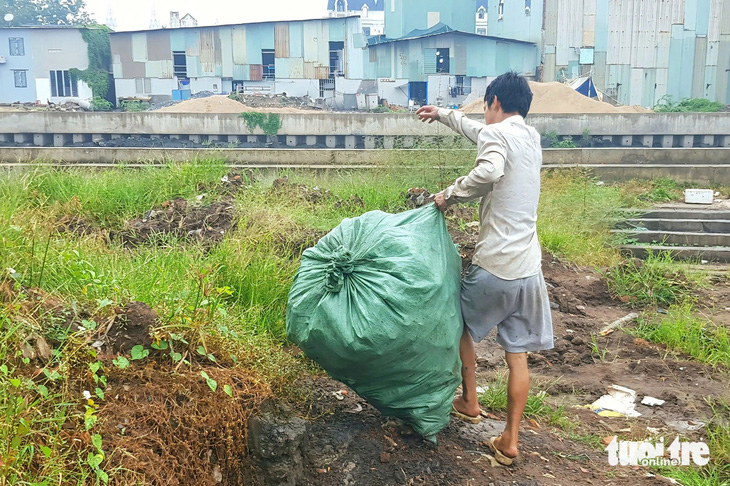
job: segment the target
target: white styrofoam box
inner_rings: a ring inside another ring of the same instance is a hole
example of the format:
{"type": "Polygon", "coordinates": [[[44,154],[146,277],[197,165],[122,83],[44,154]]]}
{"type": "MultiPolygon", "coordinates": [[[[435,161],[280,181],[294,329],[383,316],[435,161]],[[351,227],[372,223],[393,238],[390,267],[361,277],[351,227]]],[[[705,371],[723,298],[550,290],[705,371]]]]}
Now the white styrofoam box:
{"type": "Polygon", "coordinates": [[[711,189],[685,189],[685,203],[692,204],[712,204],[714,196],[714,191],[711,189]]]}

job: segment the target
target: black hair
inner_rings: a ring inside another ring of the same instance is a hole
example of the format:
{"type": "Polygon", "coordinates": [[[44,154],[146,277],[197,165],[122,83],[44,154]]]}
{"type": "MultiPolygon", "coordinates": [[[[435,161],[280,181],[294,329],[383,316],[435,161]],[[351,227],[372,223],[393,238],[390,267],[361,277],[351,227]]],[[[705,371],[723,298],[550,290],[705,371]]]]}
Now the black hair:
{"type": "Polygon", "coordinates": [[[526,117],[529,111],[533,97],[533,94],[526,79],[518,74],[514,71],[510,71],[499,76],[490,83],[486,90],[484,100],[490,108],[496,96],[500,102],[503,110],[506,113],[518,112],[522,117],[526,117]]]}

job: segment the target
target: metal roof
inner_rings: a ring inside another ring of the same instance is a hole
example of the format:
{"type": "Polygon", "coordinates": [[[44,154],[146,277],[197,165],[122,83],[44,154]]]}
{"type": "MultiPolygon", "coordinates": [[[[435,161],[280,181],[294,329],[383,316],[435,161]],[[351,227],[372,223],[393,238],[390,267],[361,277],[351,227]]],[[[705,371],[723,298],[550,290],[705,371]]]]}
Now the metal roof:
{"type": "MultiPolygon", "coordinates": [[[[360,10],[366,5],[370,10],[375,11],[384,11],[385,0],[345,0],[347,6],[346,9],[348,11],[355,11],[360,10]]],[[[328,10],[332,11],[336,11],[335,5],[337,0],[328,0],[328,10]]]]}
{"type": "Polygon", "coordinates": [[[166,28],[152,29],[144,29],[136,30],[111,32],[112,35],[119,34],[123,34],[147,32],[168,31],[174,31],[194,29],[212,29],[224,27],[231,27],[249,25],[284,23],[315,21],[334,21],[353,18],[360,18],[360,15],[346,15],[348,16],[334,17],[321,17],[305,19],[285,20],[280,20],[257,22],[251,22],[211,25],[202,25],[187,27],[166,28]]]}
{"type": "Polygon", "coordinates": [[[475,33],[455,30],[441,22],[428,29],[417,29],[399,38],[389,39],[382,35],[368,37],[368,45],[376,45],[411,40],[423,38],[432,36],[448,34],[456,34],[483,39],[488,39],[518,43],[535,45],[534,43],[520,40],[491,36],[481,35],[475,33]]]}

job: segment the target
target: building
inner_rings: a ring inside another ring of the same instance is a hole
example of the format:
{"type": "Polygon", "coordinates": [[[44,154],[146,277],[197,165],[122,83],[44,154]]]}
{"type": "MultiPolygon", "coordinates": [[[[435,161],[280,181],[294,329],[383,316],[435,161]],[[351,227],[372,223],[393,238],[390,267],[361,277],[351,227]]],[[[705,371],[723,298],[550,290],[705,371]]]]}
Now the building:
{"type": "Polygon", "coordinates": [[[347,108],[355,102],[355,94],[362,79],[366,44],[359,16],[350,16],[298,21],[258,23],[111,33],[111,45],[117,98],[148,97],[155,101],[170,100],[175,90],[189,90],[193,93],[204,91],[227,93],[239,89],[245,92],[270,93],[286,93],[291,96],[306,96],[329,99],[332,104],[336,102],[335,92],[351,94],[347,108]],[[356,81],[357,86],[347,88],[344,84],[346,79],[356,81]],[[343,88],[334,89],[341,83],[343,88]]]}
{"type": "Polygon", "coordinates": [[[474,12],[474,0],[389,0],[385,8],[385,36],[390,39],[401,38],[416,30],[427,30],[440,23],[447,25],[453,30],[471,33],[476,32],[476,28],[474,12]]]}
{"type": "Polygon", "coordinates": [[[652,107],[667,95],[676,101],[688,97],[704,98],[728,104],[730,100],[730,10],[725,0],[488,0],[489,35],[528,41],[540,44],[544,63],[541,81],[564,81],[590,75],[598,89],[622,104],[652,107]]]}
{"type": "MultiPolygon", "coordinates": [[[[526,41],[542,46],[543,14],[543,0],[487,0],[489,24],[488,33],[492,36],[526,41]]],[[[566,13],[560,28],[567,28],[573,18],[572,13],[566,13]]]]}
{"type": "Polygon", "coordinates": [[[74,68],[83,70],[88,68],[88,50],[79,28],[64,26],[0,27],[0,102],[5,103],[19,102],[44,104],[48,101],[60,103],[74,97],[92,98],[92,91],[85,83],[72,77],[69,71],[74,68]]]}
{"type": "Polygon", "coordinates": [[[361,19],[363,31],[366,36],[383,35],[385,26],[384,9],[384,4],[386,0],[328,0],[328,11],[330,17],[338,17],[359,15],[361,19]]]}
{"type": "Polygon", "coordinates": [[[489,80],[513,68],[530,79],[535,77],[539,63],[539,50],[535,44],[523,41],[504,39],[455,30],[441,22],[429,29],[414,31],[399,39],[371,38],[364,70],[365,78],[378,80],[378,95],[390,103],[405,104],[411,99],[417,104],[432,104],[447,106],[462,104],[471,95],[483,96],[489,80]]]}
{"type": "Polygon", "coordinates": [[[198,21],[192,15],[188,13],[181,18],[179,12],[175,11],[170,11],[170,21],[169,26],[170,28],[193,27],[198,27],[198,21]]]}
{"type": "Polygon", "coordinates": [[[476,0],[476,16],[475,20],[476,28],[476,33],[480,35],[488,35],[488,4],[487,0],[476,0]]]}

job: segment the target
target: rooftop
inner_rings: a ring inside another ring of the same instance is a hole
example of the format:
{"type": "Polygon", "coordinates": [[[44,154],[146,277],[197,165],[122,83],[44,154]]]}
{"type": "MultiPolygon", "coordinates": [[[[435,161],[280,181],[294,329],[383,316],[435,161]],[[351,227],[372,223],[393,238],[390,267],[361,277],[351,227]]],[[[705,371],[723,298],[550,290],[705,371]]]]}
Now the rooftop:
{"type": "MultiPolygon", "coordinates": [[[[361,10],[363,6],[367,6],[370,10],[375,11],[384,11],[385,0],[344,0],[347,6],[346,9],[348,11],[354,11],[361,10]]],[[[328,11],[336,11],[335,5],[337,0],[328,0],[328,11]]]]}
{"type": "Polygon", "coordinates": [[[441,22],[428,29],[416,29],[400,38],[388,39],[384,35],[368,37],[368,45],[375,45],[411,40],[445,34],[456,34],[483,39],[488,39],[511,42],[525,44],[535,44],[530,42],[506,38],[491,36],[487,36],[453,29],[441,22]]]}

